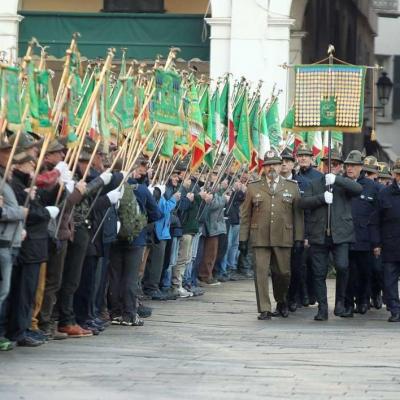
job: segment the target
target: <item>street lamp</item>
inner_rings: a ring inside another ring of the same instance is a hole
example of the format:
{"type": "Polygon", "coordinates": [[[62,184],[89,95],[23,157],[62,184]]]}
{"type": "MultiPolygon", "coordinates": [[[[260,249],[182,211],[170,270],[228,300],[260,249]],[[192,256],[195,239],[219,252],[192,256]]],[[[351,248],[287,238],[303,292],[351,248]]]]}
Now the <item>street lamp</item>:
{"type": "Polygon", "coordinates": [[[393,84],[389,77],[388,77],[386,72],[382,72],[382,74],[378,80],[376,84],[377,88],[378,96],[379,101],[383,107],[383,114],[384,112],[384,106],[388,103],[393,86],[393,84]]]}

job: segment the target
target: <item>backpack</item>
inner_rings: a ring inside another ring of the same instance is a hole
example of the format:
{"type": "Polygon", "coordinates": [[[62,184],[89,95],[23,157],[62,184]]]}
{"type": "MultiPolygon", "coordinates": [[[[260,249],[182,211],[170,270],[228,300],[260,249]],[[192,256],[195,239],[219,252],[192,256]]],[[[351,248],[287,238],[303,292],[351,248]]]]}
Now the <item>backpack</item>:
{"type": "Polygon", "coordinates": [[[137,238],[142,230],[147,224],[147,217],[141,210],[133,191],[136,190],[138,185],[131,185],[125,182],[123,195],[120,200],[120,204],[118,210],[118,217],[121,224],[120,230],[117,236],[119,240],[132,242],[137,238]]]}

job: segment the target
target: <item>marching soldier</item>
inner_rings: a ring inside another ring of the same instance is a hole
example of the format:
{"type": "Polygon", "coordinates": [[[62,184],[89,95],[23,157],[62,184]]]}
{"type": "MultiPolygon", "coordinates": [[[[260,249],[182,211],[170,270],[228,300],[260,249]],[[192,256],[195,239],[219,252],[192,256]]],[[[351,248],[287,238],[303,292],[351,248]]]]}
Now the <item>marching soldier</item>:
{"type": "Polygon", "coordinates": [[[391,174],[389,165],[387,163],[383,162],[379,162],[378,165],[379,170],[378,175],[378,182],[383,185],[388,186],[392,184],[393,178],[391,174]]]}
{"type": "Polygon", "coordinates": [[[377,211],[377,198],[381,187],[368,177],[368,173],[362,170],[364,165],[361,153],[357,150],[352,150],[345,161],[346,176],[362,185],[363,189],[361,194],[352,198],[352,212],[355,234],[355,242],[350,245],[349,260],[349,278],[346,291],[345,312],[340,316],[345,317],[353,317],[353,311],[364,315],[368,311],[370,292],[369,294],[371,276],[374,262],[372,253],[372,249],[377,243],[378,239],[374,237],[375,228],[373,225],[375,219],[374,215],[377,211]],[[354,300],[356,303],[356,309],[354,309],[354,300]]]}
{"type": "Polygon", "coordinates": [[[392,322],[400,322],[400,304],[398,287],[398,283],[400,275],[400,179],[400,158],[398,158],[393,168],[394,179],[391,185],[384,188],[378,195],[379,205],[378,222],[380,226],[380,245],[374,249],[374,253],[377,257],[382,250],[382,256],[384,268],[384,293],[388,308],[392,314],[387,321],[392,322]]]}
{"type": "Polygon", "coordinates": [[[328,266],[329,254],[332,253],[337,273],[336,284],[336,298],[334,314],[340,317],[344,312],[344,300],[348,277],[348,258],[349,244],[354,242],[354,230],[351,212],[351,197],[360,195],[362,191],[362,185],[350,179],[340,176],[343,162],[340,154],[332,149],[331,158],[331,173],[328,173],[328,158],[323,158],[325,176],[319,179],[311,181],[300,201],[300,205],[303,209],[310,210],[308,235],[308,239],[311,247],[314,284],[318,305],[318,312],[314,319],[318,321],[324,321],[328,319],[328,309],[326,279],[328,272],[328,266]],[[332,191],[328,189],[332,186],[332,191]]]}
{"type": "MultiPolygon", "coordinates": [[[[291,312],[295,312],[298,306],[297,299],[300,294],[300,290],[304,275],[302,270],[303,262],[304,245],[292,248],[291,261],[291,276],[288,294],[288,307],[291,312]]],[[[281,176],[286,179],[295,180],[298,184],[301,196],[302,196],[309,181],[301,175],[295,173],[294,168],[295,162],[295,158],[292,151],[289,149],[284,149],[281,154],[282,160],[281,176]]]]}
{"type": "MultiPolygon", "coordinates": [[[[301,301],[304,306],[314,305],[316,301],[315,296],[315,292],[313,284],[312,266],[310,250],[307,233],[309,224],[308,219],[309,211],[305,211],[304,217],[305,221],[305,232],[304,251],[302,257],[303,264],[302,279],[300,284],[301,292],[301,301]]],[[[299,166],[299,170],[297,176],[305,180],[306,184],[302,186],[305,187],[309,185],[311,181],[322,178],[323,174],[314,167],[313,152],[311,148],[306,144],[302,144],[298,147],[297,154],[297,161],[299,166]]],[[[302,193],[302,188],[300,185],[300,190],[302,193]]]]}
{"type": "Polygon", "coordinates": [[[241,220],[239,249],[243,254],[247,253],[248,241],[253,248],[255,259],[255,281],[257,302],[260,320],[269,320],[273,316],[288,317],[288,308],[286,300],[290,281],[290,262],[292,245],[301,246],[304,238],[303,231],[303,211],[297,207],[297,202],[301,196],[296,181],[286,180],[280,176],[282,160],[278,153],[270,151],[265,154],[263,165],[263,174],[261,178],[249,184],[245,200],[241,209],[241,220]],[[277,309],[275,313],[271,313],[271,306],[268,284],[270,266],[271,266],[274,297],[277,302],[277,309]]]}

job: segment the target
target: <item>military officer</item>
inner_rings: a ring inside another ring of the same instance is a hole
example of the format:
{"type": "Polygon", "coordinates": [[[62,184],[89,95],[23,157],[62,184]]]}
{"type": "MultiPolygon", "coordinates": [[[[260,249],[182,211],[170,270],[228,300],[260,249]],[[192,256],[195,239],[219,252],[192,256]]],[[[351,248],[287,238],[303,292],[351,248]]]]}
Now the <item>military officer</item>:
{"type": "MultiPolygon", "coordinates": [[[[307,209],[304,214],[305,218],[305,234],[304,251],[302,257],[302,277],[300,285],[301,301],[304,306],[314,305],[316,301],[315,292],[313,284],[312,265],[310,250],[307,233],[309,224],[308,219],[310,213],[307,209]]],[[[309,185],[311,181],[322,178],[323,174],[314,167],[313,152],[311,148],[306,144],[304,143],[299,145],[297,152],[297,162],[299,166],[299,170],[297,176],[305,180],[306,183],[305,188],[309,185]]],[[[301,186],[300,189],[302,191],[301,186]]]]}
{"type": "Polygon", "coordinates": [[[346,176],[362,185],[363,189],[362,193],[358,196],[352,197],[351,204],[353,221],[355,232],[355,242],[350,244],[349,261],[349,278],[346,291],[345,312],[340,316],[345,317],[353,317],[353,311],[364,315],[368,311],[370,294],[370,282],[374,263],[372,251],[373,247],[378,244],[378,238],[373,236],[376,229],[373,225],[375,220],[374,215],[377,211],[378,207],[377,201],[380,190],[380,186],[367,176],[367,172],[362,171],[364,164],[361,153],[357,150],[352,150],[345,161],[346,176]],[[356,303],[356,309],[354,309],[354,300],[356,303]]]}
{"type": "Polygon", "coordinates": [[[319,179],[311,181],[299,203],[304,210],[311,210],[309,218],[308,239],[311,246],[312,263],[314,286],[318,303],[318,312],[314,319],[318,321],[324,321],[328,319],[328,309],[326,279],[327,278],[329,254],[332,253],[337,273],[336,282],[336,294],[335,315],[340,316],[345,312],[344,301],[348,277],[348,258],[349,244],[354,242],[354,230],[351,212],[351,197],[360,195],[363,187],[358,183],[348,178],[340,176],[343,163],[341,156],[336,150],[331,151],[331,173],[328,173],[329,167],[328,157],[322,159],[325,175],[319,179]]]}
{"type": "Polygon", "coordinates": [[[384,188],[379,194],[378,198],[379,208],[378,219],[380,239],[380,245],[374,249],[374,254],[378,255],[382,249],[383,264],[384,268],[384,293],[388,308],[391,313],[388,322],[400,322],[400,305],[398,283],[400,276],[400,182],[400,158],[398,158],[393,167],[394,178],[392,184],[384,188]]]}
{"type": "Polygon", "coordinates": [[[241,209],[240,241],[239,246],[240,251],[246,254],[248,240],[253,248],[255,259],[255,282],[258,310],[260,314],[258,318],[262,320],[267,320],[279,315],[283,317],[288,317],[288,309],[286,300],[290,279],[290,263],[291,249],[295,243],[300,244],[304,240],[303,226],[304,222],[302,210],[297,207],[297,201],[301,198],[297,183],[291,180],[286,180],[280,176],[282,160],[277,151],[268,151],[264,157],[263,168],[263,173],[260,179],[249,184],[245,199],[241,209]],[[270,265],[271,267],[274,298],[277,302],[277,309],[275,313],[271,313],[271,304],[269,296],[268,284],[270,265]]]}
{"type": "MultiPolygon", "coordinates": [[[[380,309],[382,306],[382,296],[384,284],[383,270],[382,257],[379,255],[375,255],[373,258],[373,264],[371,274],[369,293],[372,301],[372,305],[377,309],[380,309]]],[[[373,181],[376,188],[378,192],[384,188],[384,186],[379,180],[379,167],[377,158],[373,156],[367,156],[364,160],[362,171],[366,178],[373,181]]],[[[360,311],[360,309],[356,308],[356,312],[360,311]]],[[[365,311],[362,308],[361,311],[365,311]]]]}
{"type": "MultiPolygon", "coordinates": [[[[304,279],[304,274],[302,270],[303,262],[302,256],[304,249],[304,243],[300,242],[298,245],[293,247],[291,255],[291,275],[288,293],[288,307],[290,312],[295,312],[298,306],[297,298],[299,297],[301,284],[304,279]]],[[[295,158],[292,151],[286,148],[281,153],[282,162],[281,175],[284,179],[294,180],[298,183],[300,194],[303,195],[308,182],[306,178],[301,175],[295,173],[294,168],[295,162],[295,158]]]]}
{"type": "Polygon", "coordinates": [[[383,162],[379,162],[378,165],[379,170],[378,175],[378,182],[383,185],[388,186],[392,184],[393,178],[391,174],[389,165],[387,163],[383,162]]]}

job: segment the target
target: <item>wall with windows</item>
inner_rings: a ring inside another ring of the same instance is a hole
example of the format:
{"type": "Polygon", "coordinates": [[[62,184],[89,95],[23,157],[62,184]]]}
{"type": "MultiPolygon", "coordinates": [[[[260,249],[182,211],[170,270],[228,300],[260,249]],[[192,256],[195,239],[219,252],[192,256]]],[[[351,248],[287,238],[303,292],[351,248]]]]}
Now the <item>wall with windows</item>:
{"type": "MultiPolygon", "coordinates": [[[[67,0],[69,1],[61,0],[20,0],[19,5],[19,10],[30,11],[49,11],[72,12],[99,12],[103,7],[103,0],[67,0]]],[[[207,8],[208,0],[164,0],[164,6],[167,13],[204,14],[207,8]]]]}
{"type": "MultiPolygon", "coordinates": [[[[400,18],[386,18],[380,17],[378,21],[378,35],[375,42],[375,56],[377,63],[383,67],[394,84],[392,94],[388,104],[384,108],[384,117],[382,108],[377,110],[377,136],[380,143],[387,148],[392,154],[392,159],[396,155],[400,155],[400,139],[399,135],[400,129],[400,42],[398,39],[400,32],[400,18]]],[[[375,103],[380,106],[378,99],[375,103]]]]}

